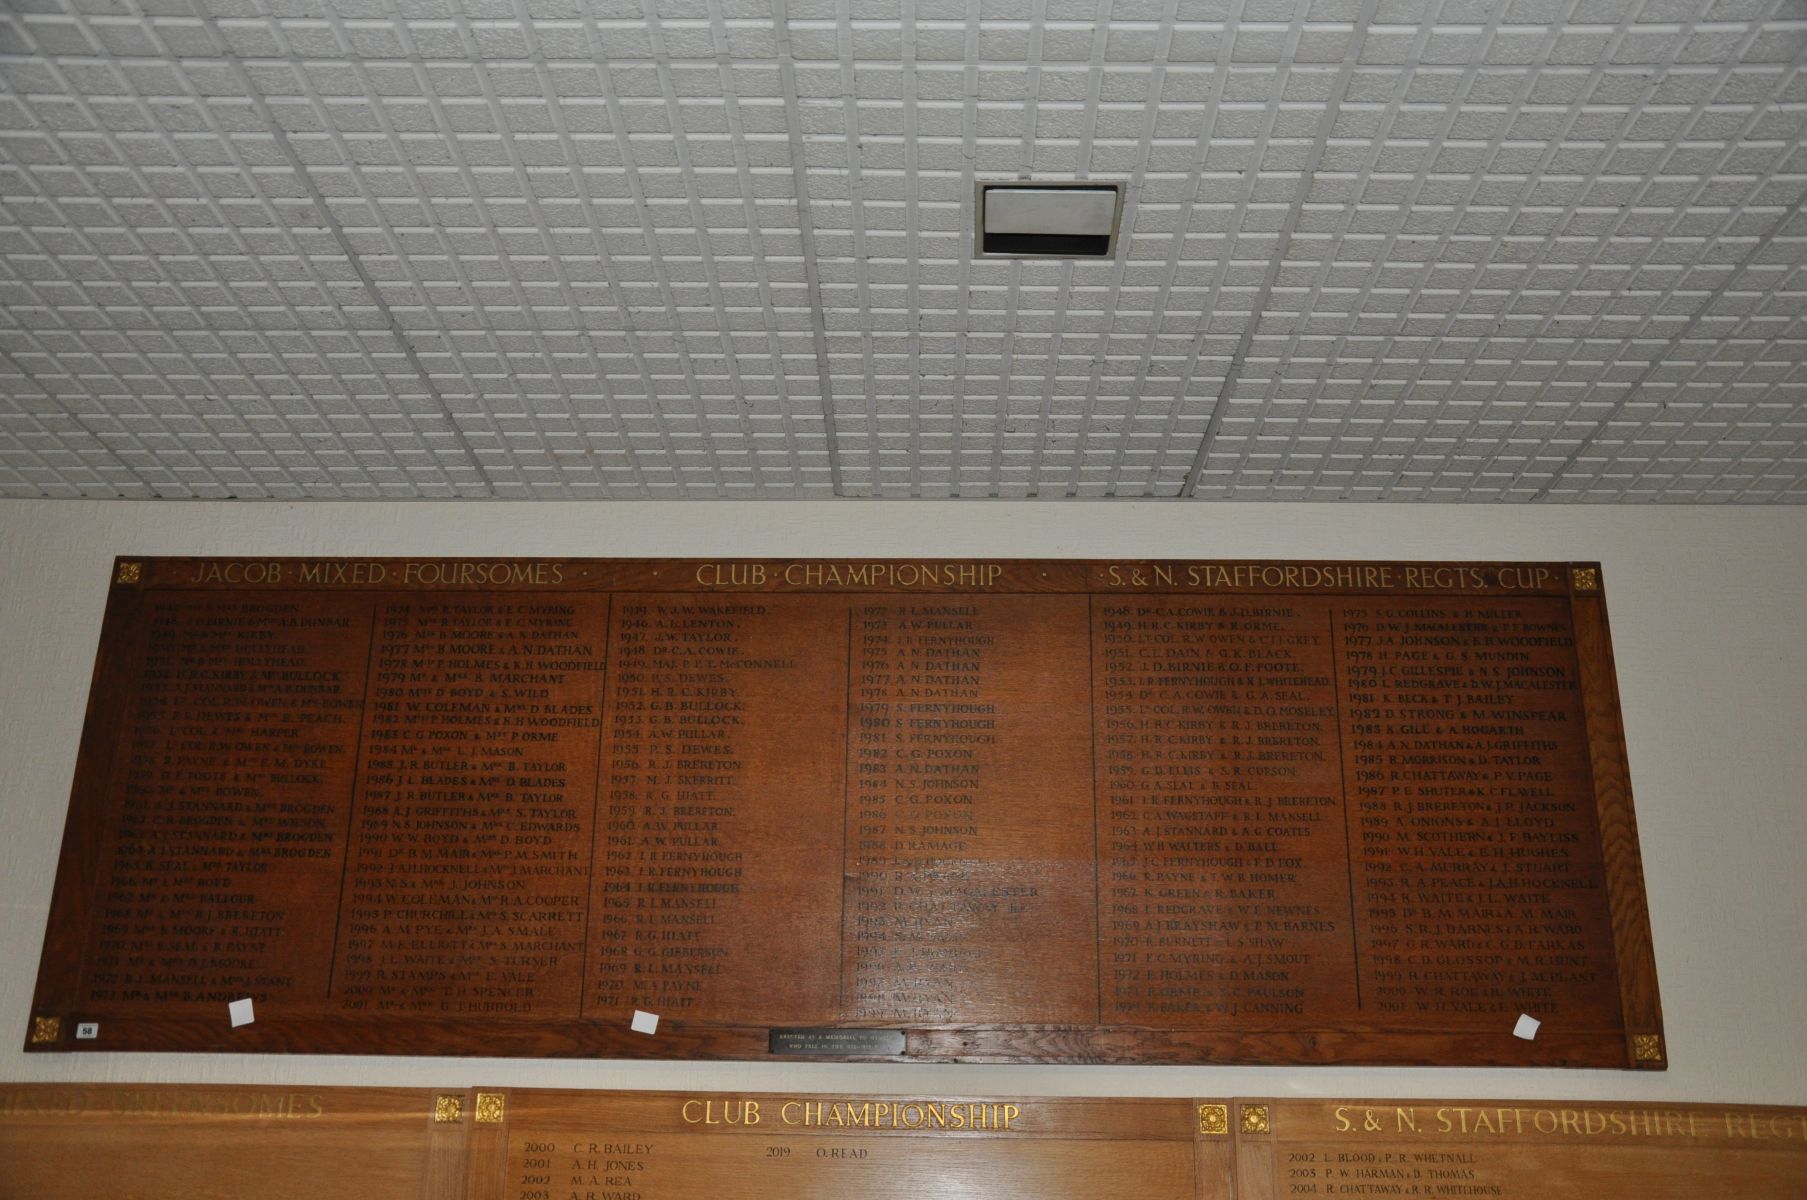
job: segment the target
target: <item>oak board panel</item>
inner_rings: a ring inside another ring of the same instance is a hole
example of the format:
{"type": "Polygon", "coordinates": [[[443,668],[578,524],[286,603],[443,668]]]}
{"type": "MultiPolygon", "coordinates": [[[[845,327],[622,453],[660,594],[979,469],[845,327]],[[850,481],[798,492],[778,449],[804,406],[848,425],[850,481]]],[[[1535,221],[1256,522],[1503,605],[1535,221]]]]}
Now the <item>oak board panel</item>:
{"type": "Polygon", "coordinates": [[[1239,1196],[1244,1200],[1313,1200],[1341,1196],[1406,1196],[1433,1200],[1484,1195],[1510,1200],[1694,1200],[1705,1195],[1733,1200],[1794,1200],[1807,1193],[1807,1110],[1646,1102],[1286,1100],[1239,1101],[1239,1196]]]}
{"type": "Polygon", "coordinates": [[[1227,1191],[1200,1190],[1192,1136],[1192,1104],[1181,1100],[990,1099],[808,1095],[738,1095],[562,1092],[518,1089],[504,1093],[506,1154],[499,1177],[472,1178],[472,1196],[509,1200],[548,1200],[547,1196],[599,1200],[612,1196],[765,1195],[824,1200],[856,1195],[882,1200],[980,1196],[1011,1200],[1075,1197],[1150,1200],[1229,1200],[1227,1191]]]}
{"type": "Polygon", "coordinates": [[[912,1060],[1441,1064],[1663,1068],[1666,1049],[1598,564],[987,560],[129,559],[116,562],[26,1043],[28,1051],[154,1050],[763,1059],[827,1044],[785,1031],[880,1029],[912,1060]],[[1521,1011],[1544,1023],[1534,1041],[1512,1036],[1521,1011]],[[252,999],[255,1021],[231,1025],[227,1005],[252,999]]]}
{"type": "Polygon", "coordinates": [[[456,1200],[462,1189],[463,1136],[455,1126],[434,1124],[430,1094],[408,1089],[162,1085],[0,1085],[0,1200],[417,1200],[456,1200]]]}
{"type": "Polygon", "coordinates": [[[857,1196],[899,1200],[1293,1200],[1389,1196],[1429,1200],[1694,1200],[1795,1200],[1807,1192],[1807,1109],[1630,1101],[1167,1099],[571,1091],[495,1088],[442,1089],[0,1084],[0,1200],[316,1200],[321,1197],[400,1197],[423,1200],[662,1200],[727,1194],[752,1200],[857,1196]]]}

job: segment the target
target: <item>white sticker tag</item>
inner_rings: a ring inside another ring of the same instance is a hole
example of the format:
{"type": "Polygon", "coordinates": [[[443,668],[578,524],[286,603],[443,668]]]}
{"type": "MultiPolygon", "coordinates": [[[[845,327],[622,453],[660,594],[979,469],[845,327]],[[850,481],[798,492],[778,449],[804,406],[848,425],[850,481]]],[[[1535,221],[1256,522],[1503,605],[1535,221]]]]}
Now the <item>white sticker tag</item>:
{"type": "Polygon", "coordinates": [[[254,1023],[253,1001],[249,997],[229,1002],[229,1013],[231,1025],[234,1028],[254,1023]]]}
{"type": "Polygon", "coordinates": [[[631,1023],[631,1028],[635,1032],[647,1035],[652,1035],[656,1033],[659,1021],[659,1015],[635,1009],[631,1023]]]}
{"type": "Polygon", "coordinates": [[[79,1040],[94,1040],[98,1038],[98,1023],[94,1022],[77,1023],[75,1036],[79,1040]]]}
{"type": "Polygon", "coordinates": [[[1521,1014],[1518,1019],[1513,1031],[1514,1036],[1523,1040],[1534,1040],[1541,1026],[1541,1021],[1526,1014],[1521,1014]]]}

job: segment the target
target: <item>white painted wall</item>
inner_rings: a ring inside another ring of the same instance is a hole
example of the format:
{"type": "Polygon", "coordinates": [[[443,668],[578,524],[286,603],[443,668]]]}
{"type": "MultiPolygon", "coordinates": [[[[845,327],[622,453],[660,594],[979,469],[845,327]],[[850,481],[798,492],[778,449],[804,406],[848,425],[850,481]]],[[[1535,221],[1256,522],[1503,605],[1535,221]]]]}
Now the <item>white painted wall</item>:
{"type": "Polygon", "coordinates": [[[469,1085],[920,1092],[983,1094],[1337,1095],[1618,1098],[1807,1104],[1807,515],[1807,508],[948,503],[328,504],[0,501],[0,1053],[0,1079],[463,1086],[469,1085]],[[1600,559],[1604,564],[1672,1065],[1667,1073],[1438,1069],[1094,1067],[662,1063],[161,1054],[24,1055],[22,1044],[112,556],[116,554],[286,554],[291,555],[971,555],[975,556],[1600,559]]]}

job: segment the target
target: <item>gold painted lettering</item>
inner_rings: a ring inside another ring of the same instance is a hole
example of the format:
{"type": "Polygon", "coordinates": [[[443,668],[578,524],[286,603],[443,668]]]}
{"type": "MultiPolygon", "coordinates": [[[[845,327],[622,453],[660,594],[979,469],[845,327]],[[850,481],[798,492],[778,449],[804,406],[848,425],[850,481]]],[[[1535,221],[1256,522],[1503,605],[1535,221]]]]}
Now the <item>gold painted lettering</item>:
{"type": "Polygon", "coordinates": [[[737,587],[761,586],[767,581],[768,573],[765,563],[729,563],[700,563],[695,574],[697,585],[705,587],[732,586],[737,587]]]}
{"type": "Polygon", "coordinates": [[[190,583],[263,584],[281,583],[283,577],[283,563],[279,561],[229,561],[222,564],[216,561],[209,561],[198,564],[190,583]]]}

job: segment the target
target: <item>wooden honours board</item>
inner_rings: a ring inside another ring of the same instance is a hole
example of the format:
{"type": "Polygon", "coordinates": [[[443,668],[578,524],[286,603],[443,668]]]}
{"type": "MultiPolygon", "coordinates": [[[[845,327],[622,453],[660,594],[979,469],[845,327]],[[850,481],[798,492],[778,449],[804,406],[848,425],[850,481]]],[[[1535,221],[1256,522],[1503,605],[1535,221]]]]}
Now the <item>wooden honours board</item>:
{"type": "Polygon", "coordinates": [[[1426,1200],[1491,1197],[1501,1200],[1794,1200],[1807,1195],[1807,1110],[1635,1102],[1581,1103],[1554,1101],[1336,1101],[1287,1099],[1237,1102],[1231,1109],[1237,1131],[1237,1200],[1330,1200],[1337,1197],[1414,1197],[1426,1200]]]}
{"type": "Polygon", "coordinates": [[[1659,1067],[1665,1063],[1660,1014],[1599,569],[1593,564],[741,560],[124,559],[116,565],[26,1046],[33,1049],[1167,1062],[1363,1062],[1659,1067]],[[1543,1022],[1534,1040],[1513,1036],[1521,1013],[1543,1022]]]}
{"type": "Polygon", "coordinates": [[[1797,1200],[1807,1192],[1807,1110],[1679,1104],[1459,1101],[992,1098],[695,1093],[76,1085],[0,1085],[0,1200],[156,1200],[220,1195],[242,1200],[672,1200],[704,1196],[825,1200],[854,1196],[883,1200],[1325,1200],[1338,1197],[1527,1200],[1797,1200]]]}
{"type": "Polygon", "coordinates": [[[137,1085],[0,1084],[0,1200],[366,1200],[453,1200],[466,1194],[466,1130],[457,1124],[433,1122],[434,1094],[415,1089],[137,1085]]]}

